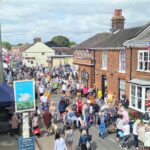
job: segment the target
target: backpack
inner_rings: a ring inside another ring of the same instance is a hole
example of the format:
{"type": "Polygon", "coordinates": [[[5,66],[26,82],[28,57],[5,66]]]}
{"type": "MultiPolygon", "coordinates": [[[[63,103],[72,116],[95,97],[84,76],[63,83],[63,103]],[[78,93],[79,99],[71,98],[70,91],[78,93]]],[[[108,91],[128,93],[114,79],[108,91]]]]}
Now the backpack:
{"type": "Polygon", "coordinates": [[[73,141],[73,134],[71,132],[70,134],[70,130],[67,134],[66,141],[68,143],[72,143],[73,141]]]}

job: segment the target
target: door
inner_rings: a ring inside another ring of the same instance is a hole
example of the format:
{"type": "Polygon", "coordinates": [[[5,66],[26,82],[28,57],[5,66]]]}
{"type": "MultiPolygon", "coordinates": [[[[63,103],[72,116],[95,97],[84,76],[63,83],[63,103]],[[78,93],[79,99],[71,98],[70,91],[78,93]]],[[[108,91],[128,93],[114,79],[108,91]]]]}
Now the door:
{"type": "Polygon", "coordinates": [[[103,75],[102,78],[102,97],[104,100],[104,95],[107,89],[107,77],[103,75]]]}

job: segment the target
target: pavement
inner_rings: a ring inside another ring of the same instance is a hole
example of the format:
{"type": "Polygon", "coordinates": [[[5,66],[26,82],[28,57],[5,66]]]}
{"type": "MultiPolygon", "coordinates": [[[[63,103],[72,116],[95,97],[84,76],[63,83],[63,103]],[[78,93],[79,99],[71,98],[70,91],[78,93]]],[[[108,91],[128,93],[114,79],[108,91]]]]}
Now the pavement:
{"type": "MultiPolygon", "coordinates": [[[[111,134],[106,137],[103,139],[99,137],[98,132],[98,126],[94,126],[89,129],[89,132],[92,136],[92,143],[91,141],[92,146],[92,150],[121,150],[121,149],[118,142],[116,142],[115,138],[115,134],[111,134]]],[[[0,150],[17,150],[18,148],[18,142],[17,138],[13,137],[9,137],[11,136],[8,134],[0,134],[0,150]]],[[[35,149],[38,150],[53,150],[54,148],[54,138],[55,138],[53,134],[48,136],[47,136],[43,134],[41,137],[37,138],[37,142],[35,145],[35,149]],[[38,142],[38,146],[37,144],[38,142]]],[[[74,135],[73,150],[80,150],[79,146],[78,148],[78,143],[80,135],[80,133],[78,129],[77,128],[74,132],[74,135]]],[[[52,95],[52,99],[57,103],[57,106],[60,99],[60,95],[52,95]]],[[[130,145],[133,145],[133,137],[132,139],[131,137],[129,141],[130,145]]],[[[63,125],[60,123],[58,123],[58,126],[59,128],[63,125]]],[[[130,150],[134,150],[133,146],[131,148],[130,146],[130,150]]]]}

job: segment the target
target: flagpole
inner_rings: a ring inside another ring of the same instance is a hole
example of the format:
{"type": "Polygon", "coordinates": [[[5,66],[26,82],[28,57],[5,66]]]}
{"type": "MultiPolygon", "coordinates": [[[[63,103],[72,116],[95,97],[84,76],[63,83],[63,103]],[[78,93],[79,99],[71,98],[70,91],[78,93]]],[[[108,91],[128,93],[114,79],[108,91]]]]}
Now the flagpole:
{"type": "Polygon", "coordinates": [[[3,74],[3,62],[2,49],[2,42],[1,29],[1,19],[0,21],[0,83],[2,83],[4,79],[3,74]]]}

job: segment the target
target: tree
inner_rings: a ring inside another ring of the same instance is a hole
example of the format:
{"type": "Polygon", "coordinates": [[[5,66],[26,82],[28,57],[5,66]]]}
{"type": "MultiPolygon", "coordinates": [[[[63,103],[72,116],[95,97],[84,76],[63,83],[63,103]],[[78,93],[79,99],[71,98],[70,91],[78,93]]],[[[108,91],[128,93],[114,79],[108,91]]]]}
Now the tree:
{"type": "Polygon", "coordinates": [[[54,37],[53,37],[51,41],[52,41],[58,45],[58,46],[63,47],[70,47],[70,41],[67,37],[59,35],[54,37]]]}
{"type": "Polygon", "coordinates": [[[22,46],[24,44],[20,43],[18,44],[16,45],[18,46],[22,46]]]}
{"type": "Polygon", "coordinates": [[[3,47],[9,50],[11,49],[11,44],[8,42],[4,41],[3,43],[2,41],[2,47],[3,47]]]}
{"type": "Polygon", "coordinates": [[[77,45],[77,43],[73,41],[70,41],[70,47],[72,47],[76,45],[77,45]]]}

